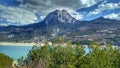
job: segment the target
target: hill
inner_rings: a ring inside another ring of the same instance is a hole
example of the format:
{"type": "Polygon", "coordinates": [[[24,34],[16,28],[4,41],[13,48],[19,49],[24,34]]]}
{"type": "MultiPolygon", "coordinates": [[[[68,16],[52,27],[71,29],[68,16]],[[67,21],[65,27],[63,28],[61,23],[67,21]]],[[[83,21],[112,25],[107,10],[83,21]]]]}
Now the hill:
{"type": "Polygon", "coordinates": [[[13,59],[12,59],[9,57],[1,53],[0,54],[0,68],[12,68],[13,59]]]}

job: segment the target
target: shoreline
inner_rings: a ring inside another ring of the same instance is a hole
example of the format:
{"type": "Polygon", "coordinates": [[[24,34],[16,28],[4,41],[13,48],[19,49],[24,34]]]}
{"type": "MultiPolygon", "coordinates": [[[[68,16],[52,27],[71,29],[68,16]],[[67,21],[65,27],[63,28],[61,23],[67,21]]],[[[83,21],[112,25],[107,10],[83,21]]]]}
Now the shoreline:
{"type": "Polygon", "coordinates": [[[32,46],[36,44],[37,43],[22,43],[10,42],[0,42],[0,46],[32,46]]]}

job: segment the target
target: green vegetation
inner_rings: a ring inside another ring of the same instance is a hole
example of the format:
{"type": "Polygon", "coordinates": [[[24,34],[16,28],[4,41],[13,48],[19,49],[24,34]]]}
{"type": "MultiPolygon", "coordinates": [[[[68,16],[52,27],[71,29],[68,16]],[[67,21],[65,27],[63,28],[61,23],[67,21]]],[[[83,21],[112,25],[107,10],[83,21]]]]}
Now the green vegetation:
{"type": "Polygon", "coordinates": [[[120,49],[118,48],[114,48],[110,45],[107,45],[104,47],[99,46],[97,43],[93,42],[92,42],[90,46],[88,46],[89,50],[89,53],[86,54],[84,49],[86,48],[79,44],[79,43],[73,46],[71,43],[72,42],[68,42],[67,41],[66,46],[62,44],[57,44],[59,45],[54,44],[51,46],[47,44],[44,46],[33,46],[33,47],[29,52],[27,57],[25,58],[22,57],[18,60],[20,61],[19,63],[21,66],[23,68],[23,67],[28,68],[120,68],[120,49]]]}
{"type": "Polygon", "coordinates": [[[12,68],[13,59],[12,59],[9,57],[1,53],[0,54],[0,68],[12,68]]]}

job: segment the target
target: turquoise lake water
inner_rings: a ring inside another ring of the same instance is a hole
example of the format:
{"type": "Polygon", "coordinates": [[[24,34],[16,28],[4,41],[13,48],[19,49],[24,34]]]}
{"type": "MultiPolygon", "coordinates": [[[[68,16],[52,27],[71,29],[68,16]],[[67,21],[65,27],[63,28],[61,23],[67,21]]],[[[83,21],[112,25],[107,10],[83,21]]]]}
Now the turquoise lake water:
{"type": "MultiPolygon", "coordinates": [[[[16,60],[22,56],[26,57],[29,51],[30,49],[31,51],[32,46],[0,46],[0,53],[3,53],[8,56],[14,59],[15,60],[16,60]]],[[[85,48],[86,54],[89,53],[89,49],[87,48],[85,48]]]]}
{"type": "Polygon", "coordinates": [[[16,60],[22,56],[26,57],[29,51],[30,49],[31,51],[32,46],[0,46],[0,53],[3,53],[8,56],[14,59],[15,60],[16,60]]]}

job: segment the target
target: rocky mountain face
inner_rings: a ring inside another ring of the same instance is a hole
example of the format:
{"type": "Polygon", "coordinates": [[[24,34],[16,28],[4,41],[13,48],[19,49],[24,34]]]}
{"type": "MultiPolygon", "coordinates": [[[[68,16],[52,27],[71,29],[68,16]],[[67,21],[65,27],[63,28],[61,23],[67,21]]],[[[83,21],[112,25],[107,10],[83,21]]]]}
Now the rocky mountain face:
{"type": "Polygon", "coordinates": [[[44,22],[48,25],[54,24],[57,23],[68,23],[73,24],[79,22],[79,21],[74,18],[65,10],[59,11],[61,10],[56,10],[47,15],[45,19],[44,18],[44,22]]]}
{"type": "MultiPolygon", "coordinates": [[[[92,37],[99,35],[97,32],[99,32],[103,30],[115,29],[117,29],[113,31],[114,35],[117,36],[118,36],[118,32],[119,34],[120,32],[118,29],[120,29],[120,21],[114,20],[106,19],[102,17],[98,18],[94,20],[88,21],[79,21],[73,17],[65,10],[56,10],[48,14],[42,22],[32,24],[23,26],[0,26],[0,41],[15,41],[22,42],[20,41],[25,42],[38,41],[43,39],[48,40],[49,40],[53,39],[57,37],[64,36],[67,38],[71,38],[73,37],[87,35],[91,37],[93,36],[91,35],[95,35],[92,37]]],[[[102,39],[106,36],[104,36],[106,33],[104,33],[99,36],[102,36],[104,37],[101,37],[102,39]]]]}

